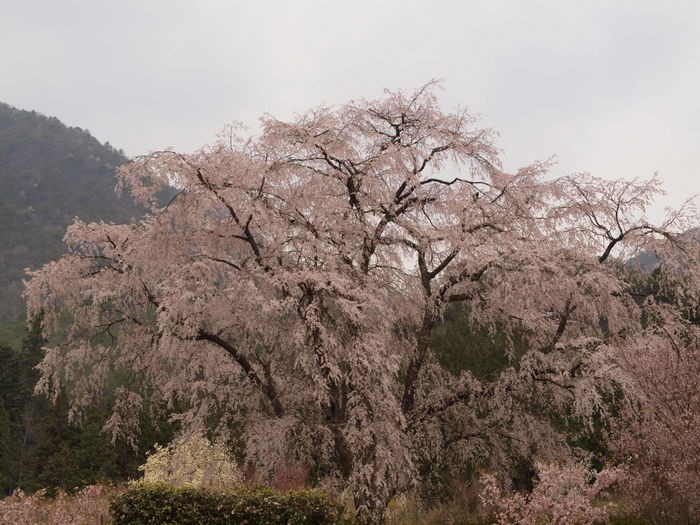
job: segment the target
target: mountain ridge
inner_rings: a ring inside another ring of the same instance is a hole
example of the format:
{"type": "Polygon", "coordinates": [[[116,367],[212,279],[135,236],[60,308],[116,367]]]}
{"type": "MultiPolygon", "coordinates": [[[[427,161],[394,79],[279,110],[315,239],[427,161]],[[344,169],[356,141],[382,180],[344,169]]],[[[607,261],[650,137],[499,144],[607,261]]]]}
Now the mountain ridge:
{"type": "Polygon", "coordinates": [[[18,109],[0,101],[0,225],[0,299],[0,321],[23,317],[24,304],[21,298],[25,268],[35,269],[60,256],[66,250],[62,240],[67,227],[77,216],[86,221],[130,222],[146,212],[126,197],[118,198],[114,191],[116,180],[116,168],[130,160],[107,142],[101,143],[86,130],[65,125],[55,117],[48,117],[35,111],[18,109]]]}

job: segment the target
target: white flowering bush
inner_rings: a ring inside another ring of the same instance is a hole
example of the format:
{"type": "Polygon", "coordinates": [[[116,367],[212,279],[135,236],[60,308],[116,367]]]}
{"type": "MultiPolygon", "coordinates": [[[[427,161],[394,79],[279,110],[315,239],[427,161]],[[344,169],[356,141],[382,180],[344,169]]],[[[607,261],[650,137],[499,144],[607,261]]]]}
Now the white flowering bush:
{"type": "Polygon", "coordinates": [[[199,432],[180,437],[167,446],[157,446],[154,452],[148,456],[146,463],[139,468],[143,473],[142,482],[163,482],[177,486],[190,486],[211,488],[221,490],[233,487],[240,484],[242,479],[240,471],[223,443],[212,443],[203,433],[199,432]]]}
{"type": "Polygon", "coordinates": [[[518,493],[504,494],[499,487],[494,476],[488,474],[481,477],[482,487],[480,497],[485,508],[491,511],[499,525],[542,525],[546,524],[565,525],[582,525],[608,523],[612,504],[604,498],[605,491],[620,478],[622,472],[617,469],[607,469],[598,473],[594,482],[590,483],[592,472],[582,465],[562,466],[547,464],[536,464],[536,469],[539,480],[531,493],[525,494],[518,493]]]}

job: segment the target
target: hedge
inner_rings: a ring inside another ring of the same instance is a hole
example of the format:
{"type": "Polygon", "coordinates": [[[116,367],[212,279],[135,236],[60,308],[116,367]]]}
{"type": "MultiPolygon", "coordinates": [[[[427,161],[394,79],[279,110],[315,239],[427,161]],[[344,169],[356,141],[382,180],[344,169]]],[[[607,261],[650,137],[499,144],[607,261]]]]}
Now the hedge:
{"type": "Polygon", "coordinates": [[[162,483],[140,483],[134,485],[113,501],[110,509],[115,525],[230,525],[234,524],[257,525],[320,525],[341,523],[342,507],[320,490],[304,490],[281,492],[262,487],[240,487],[227,492],[219,492],[197,487],[177,487],[162,483]]]}

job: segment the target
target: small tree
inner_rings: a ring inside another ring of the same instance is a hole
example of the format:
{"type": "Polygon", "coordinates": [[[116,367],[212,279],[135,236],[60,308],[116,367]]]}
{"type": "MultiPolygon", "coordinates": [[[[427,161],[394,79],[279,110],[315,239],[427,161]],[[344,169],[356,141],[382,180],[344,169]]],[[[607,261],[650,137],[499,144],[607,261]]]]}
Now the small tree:
{"type": "Polygon", "coordinates": [[[619,360],[628,380],[624,397],[620,402],[619,416],[612,421],[608,437],[609,446],[620,462],[626,465],[630,472],[627,481],[627,491],[630,505],[640,514],[663,522],[684,523],[697,523],[700,518],[700,382],[700,326],[690,322],[669,306],[649,300],[646,306],[647,322],[645,330],[638,338],[619,348],[619,360]]]}
{"type": "Polygon", "coordinates": [[[156,446],[155,451],[147,457],[146,463],[139,468],[143,473],[142,482],[163,482],[178,486],[189,485],[197,487],[206,487],[221,490],[233,488],[241,483],[241,475],[234,460],[223,443],[212,443],[202,432],[196,432],[190,435],[182,436],[166,446],[156,446]]]}
{"type": "Polygon", "coordinates": [[[498,525],[537,525],[542,524],[583,525],[608,523],[611,504],[606,499],[606,491],[623,477],[621,471],[613,469],[601,471],[592,481],[593,472],[582,465],[563,466],[538,464],[536,468],[537,474],[537,482],[532,492],[526,495],[518,493],[503,494],[494,477],[486,474],[481,480],[483,485],[480,497],[485,508],[495,515],[498,525]]]}
{"type": "Polygon", "coordinates": [[[657,228],[646,221],[643,210],[660,190],[658,181],[605,181],[582,174],[547,181],[547,163],[535,163],[512,174],[502,171],[491,131],[477,128],[471,114],[441,112],[431,83],[411,93],[389,93],[381,100],[352,102],[337,109],[320,107],[286,123],[265,116],[261,136],[244,141],[232,130],[215,145],[188,156],[168,151],[149,155],[120,170],[120,186],[151,207],[150,216],[132,225],[75,222],[65,235],[69,254],[34,273],[26,289],[29,316],[44,312],[43,325],[48,340],[39,389],[53,396],[68,389],[76,419],[100,396],[110,368],[131,370],[107,428],[117,436],[135,436],[140,415],[155,400],[183,408],[180,418],[186,429],[209,425],[219,435],[232,428],[243,429],[246,459],[271,478],[281,463],[312,464],[318,477],[352,491],[359,514],[380,521],[388,500],[425,479],[418,466],[448,456],[457,461],[482,461],[506,469],[515,456],[549,460],[572,451],[531,402],[542,399],[586,421],[604,410],[602,390],[611,376],[610,345],[642,330],[641,313],[610,254],[630,254],[656,239],[669,239],[695,219],[691,212],[674,212],[657,228]],[[466,370],[456,378],[439,366],[429,342],[447,303],[462,302],[473,319],[502,339],[511,355],[515,332],[529,348],[517,366],[505,368],[494,381],[481,381],[466,370]],[[166,207],[158,207],[155,196],[165,184],[173,184],[182,191],[166,207]]]}

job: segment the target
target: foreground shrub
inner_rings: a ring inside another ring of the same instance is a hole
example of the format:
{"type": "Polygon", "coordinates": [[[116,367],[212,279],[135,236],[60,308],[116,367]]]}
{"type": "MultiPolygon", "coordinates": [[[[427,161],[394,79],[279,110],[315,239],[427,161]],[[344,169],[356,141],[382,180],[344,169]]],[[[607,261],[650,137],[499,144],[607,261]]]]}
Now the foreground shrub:
{"type": "Polygon", "coordinates": [[[211,443],[203,433],[194,433],[190,435],[181,437],[166,447],[156,446],[154,453],[148,456],[146,463],[139,468],[143,473],[143,481],[150,483],[161,482],[177,486],[191,485],[224,490],[232,488],[241,483],[241,475],[234,460],[223,443],[211,443]]]}
{"type": "Polygon", "coordinates": [[[72,496],[60,491],[55,498],[48,497],[45,490],[39,491],[29,495],[19,490],[9,497],[0,500],[0,525],[93,525],[110,523],[109,518],[109,512],[110,500],[126,488],[122,485],[92,485],[84,488],[72,496]]]}
{"type": "Polygon", "coordinates": [[[339,522],[342,508],[323,492],[315,490],[302,490],[290,492],[281,492],[259,487],[239,487],[229,492],[219,492],[200,487],[186,486],[176,487],[162,483],[141,483],[132,486],[123,494],[114,500],[111,510],[115,525],[130,525],[134,524],[151,525],[190,525],[205,524],[212,525],[238,523],[250,525],[312,525],[331,524],[339,522]]]}
{"type": "Polygon", "coordinates": [[[609,523],[609,515],[613,505],[604,497],[610,486],[621,478],[621,473],[615,469],[605,470],[599,473],[594,482],[590,483],[591,472],[581,465],[563,467],[555,465],[537,464],[536,468],[538,481],[532,492],[527,494],[516,493],[503,495],[494,477],[490,475],[483,476],[481,498],[485,508],[494,514],[494,522],[500,525],[512,524],[523,525],[555,524],[566,525],[585,525],[597,523],[609,523]]]}
{"type": "Polygon", "coordinates": [[[620,348],[618,359],[628,378],[629,385],[620,405],[618,417],[612,420],[607,438],[607,444],[614,457],[626,466],[629,475],[625,481],[625,493],[627,504],[637,515],[655,523],[700,524],[700,383],[700,326],[670,314],[663,306],[651,303],[647,331],[634,346],[620,348]]]}

